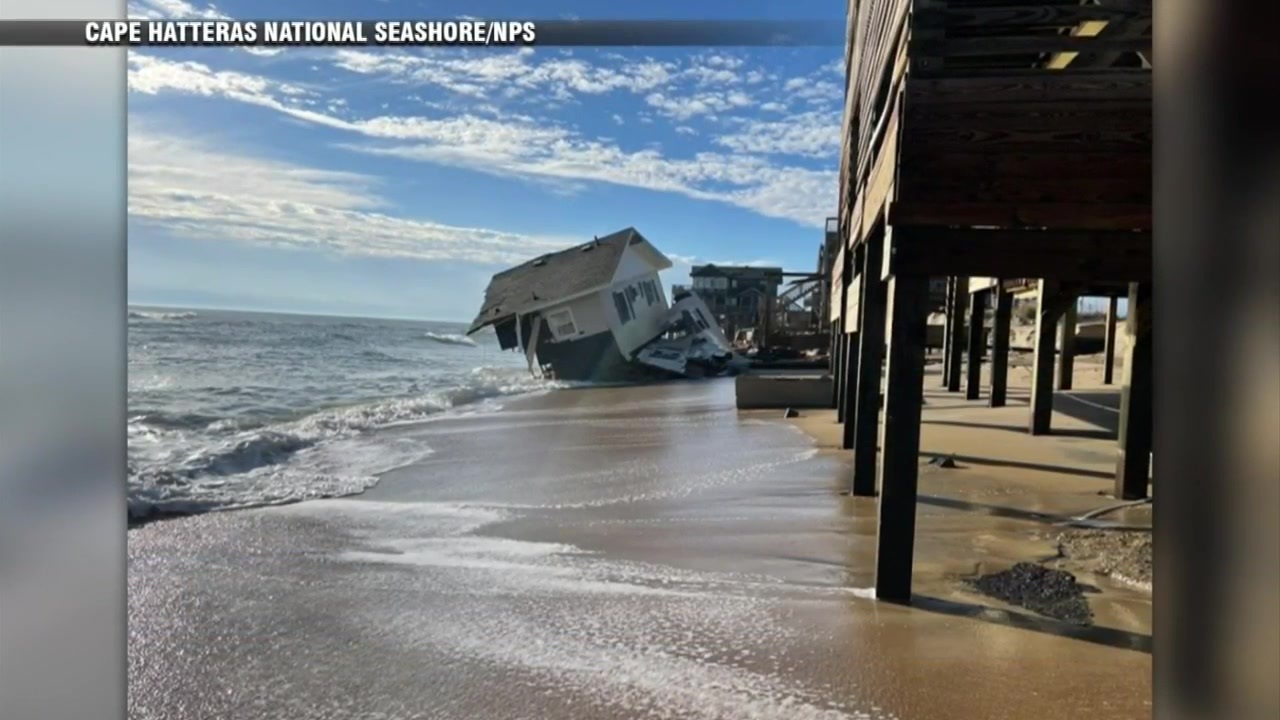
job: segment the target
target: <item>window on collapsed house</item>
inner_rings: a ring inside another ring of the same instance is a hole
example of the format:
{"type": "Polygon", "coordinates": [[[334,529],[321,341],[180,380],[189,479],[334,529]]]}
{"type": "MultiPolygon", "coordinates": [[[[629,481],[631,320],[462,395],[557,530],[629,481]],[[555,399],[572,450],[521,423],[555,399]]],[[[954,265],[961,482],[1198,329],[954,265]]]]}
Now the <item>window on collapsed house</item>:
{"type": "Polygon", "coordinates": [[[558,339],[572,338],[578,334],[572,313],[568,308],[549,313],[547,320],[554,336],[558,339]]]}
{"type": "Polygon", "coordinates": [[[653,305],[658,303],[660,298],[656,283],[655,281],[649,280],[644,283],[645,293],[649,305],[653,305]]]}
{"type": "Polygon", "coordinates": [[[617,312],[621,323],[625,325],[632,317],[630,310],[630,306],[627,301],[625,294],[621,292],[614,292],[613,296],[617,312]]]}

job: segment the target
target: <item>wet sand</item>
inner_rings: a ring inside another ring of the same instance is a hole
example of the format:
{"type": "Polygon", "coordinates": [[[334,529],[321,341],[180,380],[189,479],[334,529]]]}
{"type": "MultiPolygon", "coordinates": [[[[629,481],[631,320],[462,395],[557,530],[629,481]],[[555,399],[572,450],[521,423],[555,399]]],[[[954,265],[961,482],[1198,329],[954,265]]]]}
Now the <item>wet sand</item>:
{"type": "MultiPolygon", "coordinates": [[[[388,431],[401,442],[426,444],[436,451],[424,461],[391,473],[365,496],[151,523],[129,532],[130,715],[137,718],[1101,718],[1150,717],[1149,595],[1097,579],[1106,601],[1094,599],[1097,627],[1079,628],[1038,618],[966,590],[964,577],[1056,550],[1044,521],[951,503],[920,503],[915,607],[902,607],[869,600],[875,545],[875,501],[840,495],[847,480],[847,454],[824,449],[821,412],[797,419],[817,440],[772,413],[737,413],[731,380],[562,391],[514,402],[502,412],[449,418],[388,431]]],[[[1106,481],[1054,472],[961,463],[963,476],[922,477],[922,491],[955,490],[963,478],[965,500],[998,508],[1038,497],[1044,511],[1083,512],[1107,503],[1095,493],[1106,481]]],[[[1063,448],[1077,466],[1105,466],[1092,445],[1063,448]]]]}

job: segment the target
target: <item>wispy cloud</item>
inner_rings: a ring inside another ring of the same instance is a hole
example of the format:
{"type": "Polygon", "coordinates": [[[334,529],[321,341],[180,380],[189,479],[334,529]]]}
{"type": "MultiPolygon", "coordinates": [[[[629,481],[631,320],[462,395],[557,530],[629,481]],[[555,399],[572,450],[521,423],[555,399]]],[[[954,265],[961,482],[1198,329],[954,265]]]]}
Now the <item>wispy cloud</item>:
{"type": "MultiPolygon", "coordinates": [[[[589,137],[570,127],[521,115],[486,117],[468,113],[437,117],[410,115],[381,115],[363,118],[343,107],[342,116],[314,109],[320,97],[311,89],[260,76],[212,69],[200,63],[173,61],[135,53],[130,56],[129,89],[144,94],[176,93],[220,97],[271,109],[303,122],[351,133],[355,138],[342,146],[364,153],[460,167],[510,177],[548,180],[563,188],[565,182],[590,181],[682,194],[688,197],[731,204],[770,217],[789,219],[807,226],[820,227],[830,211],[827,200],[835,183],[834,162],[828,170],[782,164],[754,153],[789,153],[822,157],[822,125],[817,116],[801,130],[789,131],[780,125],[745,125],[737,135],[726,135],[718,142],[735,153],[700,152],[688,157],[667,157],[658,149],[625,150],[613,142],[589,137]],[[765,143],[760,147],[750,147],[750,137],[765,143]]],[[[746,106],[751,100],[728,93],[719,97],[731,106],[746,106]]],[[[838,133],[838,122],[830,128],[832,142],[838,133]]],[[[661,107],[668,105],[665,99],[649,103],[661,107]]]]}
{"type": "MultiPolygon", "coordinates": [[[[183,19],[228,20],[233,19],[210,4],[203,7],[198,7],[183,0],[130,0],[127,9],[130,18],[159,20],[164,19],[183,19]]],[[[273,56],[284,52],[282,48],[247,46],[240,49],[248,53],[263,56],[273,56]]]]}
{"type": "Polygon", "coordinates": [[[397,216],[388,202],[377,193],[377,180],[363,174],[331,171],[263,158],[255,153],[229,151],[175,134],[157,131],[131,117],[129,140],[129,215],[132,220],[161,226],[179,236],[287,247],[319,249],[349,255],[459,261],[487,264],[509,264],[574,243],[576,238],[521,235],[482,228],[454,226],[397,216]]]}
{"type": "Polygon", "coordinates": [[[767,154],[796,155],[815,158],[837,158],[839,151],[841,116],[838,112],[822,111],[812,111],[786,117],[780,120],[743,120],[737,122],[737,132],[716,137],[714,143],[738,152],[751,152],[767,154]]]}
{"type": "Polygon", "coordinates": [[[539,61],[531,47],[514,52],[476,51],[429,51],[419,54],[354,50],[341,50],[334,53],[333,64],[340,69],[362,75],[377,76],[392,82],[420,86],[435,86],[468,96],[489,97],[498,94],[511,98],[528,93],[540,93],[564,100],[577,94],[596,95],[617,91],[639,93],[665,85],[673,79],[676,68],[674,64],[643,60],[604,66],[569,57],[559,56],[539,61]]]}

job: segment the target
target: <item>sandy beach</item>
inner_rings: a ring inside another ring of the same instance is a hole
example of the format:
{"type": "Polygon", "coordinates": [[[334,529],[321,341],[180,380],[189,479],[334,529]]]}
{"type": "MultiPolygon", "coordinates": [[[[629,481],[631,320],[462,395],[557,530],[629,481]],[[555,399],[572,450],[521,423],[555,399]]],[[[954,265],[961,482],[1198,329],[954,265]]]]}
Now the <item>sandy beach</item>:
{"type": "MultiPolygon", "coordinates": [[[[994,411],[941,391],[928,375],[923,451],[955,455],[957,467],[922,471],[916,550],[916,604],[908,608],[869,600],[875,548],[875,501],[847,496],[848,453],[831,449],[839,431],[831,411],[808,411],[789,422],[780,413],[735,411],[732,380],[560,391],[512,401],[501,411],[450,416],[384,431],[390,443],[427,441],[434,454],[388,474],[365,495],[154,522],[129,531],[129,710],[133,718],[494,718],[1138,718],[1151,716],[1150,593],[1086,551],[1110,540],[1067,543],[1074,555],[1047,564],[1071,570],[1088,589],[1091,624],[1063,623],[982,595],[966,583],[977,576],[1059,556],[1060,519],[1106,506],[1113,447],[1090,422],[1055,414],[1062,436],[1035,439],[998,427],[1023,427],[1026,371],[1010,374],[1011,407],[994,411]]],[[[1140,526],[1150,514],[1137,508],[1105,517],[1140,526]]]]}

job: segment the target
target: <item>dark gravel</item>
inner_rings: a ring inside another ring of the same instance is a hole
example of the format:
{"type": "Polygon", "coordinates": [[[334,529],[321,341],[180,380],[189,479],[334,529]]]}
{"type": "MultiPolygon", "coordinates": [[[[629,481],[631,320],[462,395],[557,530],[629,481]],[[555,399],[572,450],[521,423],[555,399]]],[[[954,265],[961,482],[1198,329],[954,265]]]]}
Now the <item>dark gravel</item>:
{"type": "Polygon", "coordinates": [[[1084,587],[1079,584],[1071,573],[1047,568],[1033,563],[1017,563],[1011,569],[986,575],[967,582],[978,591],[1011,604],[1023,607],[1048,617],[1072,623],[1086,625],[1091,623],[1092,613],[1084,596],[1084,587]]]}

